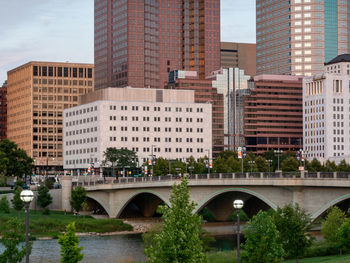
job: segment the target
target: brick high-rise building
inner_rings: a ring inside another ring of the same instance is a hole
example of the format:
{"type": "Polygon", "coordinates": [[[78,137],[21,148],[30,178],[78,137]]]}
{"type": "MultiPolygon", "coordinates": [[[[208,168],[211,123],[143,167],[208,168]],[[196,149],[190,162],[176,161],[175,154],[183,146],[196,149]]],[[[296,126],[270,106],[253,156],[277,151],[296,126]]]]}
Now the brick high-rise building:
{"type": "Polygon", "coordinates": [[[250,95],[246,96],[244,102],[244,130],[247,150],[260,154],[270,150],[287,150],[296,151],[302,148],[303,122],[302,103],[302,77],[298,76],[274,75],[259,75],[254,78],[254,87],[250,89],[250,95]]]}
{"type": "Polygon", "coordinates": [[[110,87],[123,87],[130,86],[140,88],[148,87],[155,88],[163,88],[167,83],[169,71],[180,69],[195,71],[199,72],[199,76],[203,78],[211,72],[220,68],[220,0],[149,0],[145,1],[135,0],[95,0],[95,89],[110,87]]]}
{"type": "Polygon", "coordinates": [[[257,52],[257,74],[286,74],[310,76],[323,71],[323,63],[328,62],[339,54],[349,53],[350,43],[350,0],[326,0],[322,1],[314,0],[286,0],[274,1],[256,0],[256,30],[257,52]]]}
{"type": "Polygon", "coordinates": [[[6,80],[0,89],[0,140],[2,140],[6,138],[7,128],[7,82],[6,80]]]}
{"type": "Polygon", "coordinates": [[[7,135],[8,139],[14,141],[18,146],[26,151],[29,156],[35,159],[36,174],[44,174],[44,171],[54,172],[54,166],[57,171],[62,169],[63,163],[63,110],[78,105],[78,96],[93,91],[93,82],[94,66],[90,64],[66,63],[42,62],[29,62],[8,72],[8,83],[7,87],[8,111],[7,135]]]}

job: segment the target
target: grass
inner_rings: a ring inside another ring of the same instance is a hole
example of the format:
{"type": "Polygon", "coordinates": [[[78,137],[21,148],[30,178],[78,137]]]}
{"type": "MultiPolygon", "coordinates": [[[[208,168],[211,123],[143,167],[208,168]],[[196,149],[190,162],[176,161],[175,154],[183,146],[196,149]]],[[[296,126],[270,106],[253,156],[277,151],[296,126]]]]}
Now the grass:
{"type": "Polygon", "coordinates": [[[209,252],[207,253],[208,257],[208,262],[211,263],[232,263],[236,262],[236,260],[237,256],[236,251],[217,251],[209,252]]]}
{"type": "MultiPolygon", "coordinates": [[[[300,260],[299,259],[299,263],[346,263],[350,262],[350,255],[338,256],[338,255],[336,256],[330,256],[320,257],[308,258],[300,260]]],[[[297,262],[294,260],[287,260],[289,261],[285,261],[285,263],[292,263],[297,262]]]]}
{"type": "MultiPolygon", "coordinates": [[[[76,232],[91,232],[102,233],[111,232],[132,230],[132,226],[124,223],[120,220],[116,219],[95,219],[90,216],[76,216],[71,213],[64,214],[64,212],[56,211],[50,211],[50,215],[43,215],[41,211],[30,211],[30,232],[32,236],[39,237],[47,236],[48,237],[56,237],[65,231],[65,226],[74,221],[76,222],[76,232]]],[[[6,221],[13,217],[17,217],[24,221],[25,217],[24,211],[16,211],[12,209],[9,214],[0,213],[0,236],[4,230],[6,221]]]]}

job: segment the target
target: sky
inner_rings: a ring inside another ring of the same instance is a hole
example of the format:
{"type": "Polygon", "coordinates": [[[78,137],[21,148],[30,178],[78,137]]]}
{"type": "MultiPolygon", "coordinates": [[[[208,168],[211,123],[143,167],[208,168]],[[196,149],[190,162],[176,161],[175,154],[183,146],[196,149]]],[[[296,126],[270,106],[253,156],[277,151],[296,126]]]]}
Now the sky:
{"type": "MultiPolygon", "coordinates": [[[[0,1],[1,16],[0,17],[0,85],[7,79],[7,71],[30,61],[49,61],[66,62],[93,63],[93,41],[94,27],[93,10],[94,0],[88,0],[14,0],[6,1],[0,1]]],[[[255,43],[255,0],[221,0],[221,41],[237,42],[255,43]]]]}

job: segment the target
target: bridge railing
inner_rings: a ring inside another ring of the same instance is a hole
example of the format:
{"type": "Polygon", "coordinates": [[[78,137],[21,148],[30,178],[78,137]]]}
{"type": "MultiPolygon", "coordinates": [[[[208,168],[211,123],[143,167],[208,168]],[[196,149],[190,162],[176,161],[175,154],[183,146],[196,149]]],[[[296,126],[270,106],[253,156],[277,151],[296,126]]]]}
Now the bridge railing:
{"type": "MultiPolygon", "coordinates": [[[[350,180],[350,173],[346,172],[276,172],[269,172],[259,173],[253,172],[255,173],[222,173],[200,174],[186,175],[189,180],[208,180],[247,179],[255,180],[282,179],[298,179],[296,178],[307,179],[322,180],[326,179],[341,180],[350,180]]],[[[118,177],[120,178],[108,177],[104,178],[98,177],[73,177],[73,186],[93,186],[105,184],[118,184],[137,183],[141,183],[163,181],[173,181],[178,180],[182,178],[182,176],[172,175],[165,175],[165,176],[131,177],[118,177]]]]}

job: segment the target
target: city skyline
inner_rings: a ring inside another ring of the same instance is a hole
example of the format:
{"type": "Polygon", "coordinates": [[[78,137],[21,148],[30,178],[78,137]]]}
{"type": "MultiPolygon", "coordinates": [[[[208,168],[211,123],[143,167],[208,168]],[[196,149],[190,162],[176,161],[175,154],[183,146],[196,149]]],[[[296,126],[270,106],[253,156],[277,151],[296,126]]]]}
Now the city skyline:
{"type": "MultiPolygon", "coordinates": [[[[49,2],[41,0],[35,0],[29,4],[23,2],[19,0],[15,0],[10,2],[4,2],[0,3],[0,8],[4,11],[4,15],[0,17],[0,31],[4,40],[0,44],[0,85],[6,80],[8,71],[22,64],[32,61],[45,61],[93,63],[93,58],[94,54],[93,47],[94,24],[93,15],[93,0],[86,6],[86,1],[80,0],[73,1],[63,0],[53,0],[49,2]],[[17,8],[19,4],[22,8],[17,8]]],[[[246,1],[236,0],[232,1],[228,0],[221,0],[221,41],[225,41],[255,43],[255,0],[246,1]]]]}

